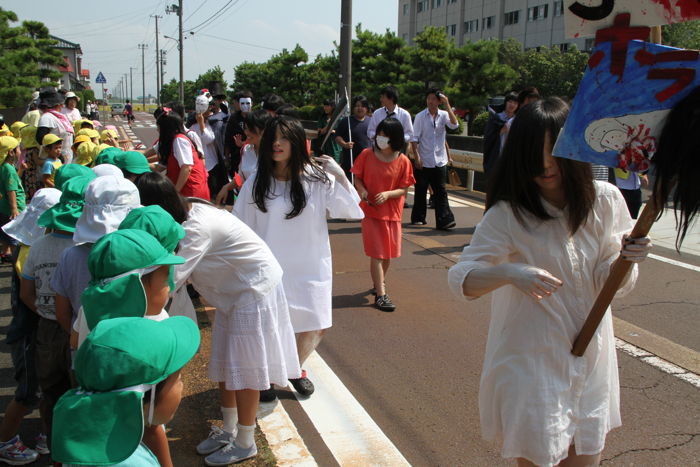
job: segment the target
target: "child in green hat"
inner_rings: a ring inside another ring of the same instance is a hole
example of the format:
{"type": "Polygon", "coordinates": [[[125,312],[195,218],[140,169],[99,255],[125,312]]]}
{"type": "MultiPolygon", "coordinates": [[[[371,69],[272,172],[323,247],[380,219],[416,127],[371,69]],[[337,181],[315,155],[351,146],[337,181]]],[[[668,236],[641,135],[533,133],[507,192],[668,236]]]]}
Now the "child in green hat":
{"type": "MultiPolygon", "coordinates": [[[[11,136],[0,136],[0,228],[18,216],[20,212],[24,210],[26,205],[25,200],[25,194],[19,177],[15,169],[14,165],[18,158],[19,154],[19,141],[11,136]]],[[[0,231],[0,247],[2,251],[2,262],[11,262],[12,253],[11,246],[16,245],[16,242],[2,231],[0,231]]]]}
{"type": "Polygon", "coordinates": [[[133,182],[136,183],[140,176],[145,173],[151,172],[151,169],[147,159],[141,152],[135,151],[127,151],[114,156],[114,164],[122,170],[124,177],[133,182]]]}
{"type": "Polygon", "coordinates": [[[44,212],[38,219],[38,225],[51,229],[50,233],[34,242],[24,265],[20,290],[20,298],[28,307],[40,316],[36,336],[36,369],[43,396],[41,413],[43,421],[50,427],[53,407],[60,396],[71,387],[68,336],[56,320],[55,295],[50,283],[62,252],[73,245],[73,232],[77,221],[82,211],[84,190],[92,178],[82,176],[72,178],[65,183],[59,202],[44,212]]]}
{"type": "Polygon", "coordinates": [[[96,178],[96,174],[89,168],[75,163],[63,165],[57,169],[54,178],[55,188],[62,191],[64,185],[66,181],[74,177],[82,176],[86,176],[92,179],[96,178]]]}
{"type": "MultiPolygon", "coordinates": [[[[101,321],[122,317],[143,317],[157,321],[167,319],[169,315],[164,310],[170,290],[169,279],[172,275],[172,265],[184,263],[184,258],[174,255],[163,247],[156,238],[145,231],[134,229],[123,229],[105,235],[95,243],[88,257],[88,266],[92,279],[88,287],[81,296],[82,310],[73,329],[79,329],[78,344],[80,350],[91,329],[95,328],[101,321]]],[[[158,425],[150,425],[144,432],[144,442],[155,453],[162,465],[172,465],[164,429],[158,425]]]]}
{"type": "Polygon", "coordinates": [[[161,466],[151,451],[141,442],[145,426],[151,426],[166,423],[172,419],[181,400],[183,384],[180,378],[180,370],[196,354],[200,341],[199,330],[192,321],[184,317],[173,317],[159,322],[132,317],[108,319],[98,323],[76,354],[75,371],[79,387],[68,392],[60,399],[55,409],[53,432],[53,458],[67,467],[75,465],[128,466],[161,466]]]}

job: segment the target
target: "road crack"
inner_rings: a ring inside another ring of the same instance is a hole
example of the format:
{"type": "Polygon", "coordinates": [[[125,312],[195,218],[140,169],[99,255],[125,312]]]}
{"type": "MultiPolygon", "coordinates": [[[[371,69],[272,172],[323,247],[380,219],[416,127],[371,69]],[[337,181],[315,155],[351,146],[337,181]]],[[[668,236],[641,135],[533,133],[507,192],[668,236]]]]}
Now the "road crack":
{"type": "Polygon", "coordinates": [[[621,452],[617,454],[612,457],[601,460],[601,464],[607,463],[612,461],[619,457],[627,454],[645,452],[661,452],[680,447],[684,446],[688,444],[693,441],[696,437],[700,436],[700,433],[670,433],[668,434],[663,434],[658,436],[686,436],[689,438],[682,442],[671,444],[673,445],[656,448],[643,448],[631,449],[621,452]]]}

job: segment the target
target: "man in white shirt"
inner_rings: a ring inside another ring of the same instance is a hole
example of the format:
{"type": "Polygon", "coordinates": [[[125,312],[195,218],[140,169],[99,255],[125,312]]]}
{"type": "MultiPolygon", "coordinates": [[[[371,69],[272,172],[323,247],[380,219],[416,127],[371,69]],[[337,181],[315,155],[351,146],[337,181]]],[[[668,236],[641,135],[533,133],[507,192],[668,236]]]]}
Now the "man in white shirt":
{"type": "Polygon", "coordinates": [[[455,115],[446,96],[440,91],[436,89],[430,89],[426,95],[427,108],[416,115],[411,143],[414,154],[418,155],[415,161],[415,169],[414,174],[416,179],[414,201],[411,216],[411,224],[426,225],[426,198],[428,186],[432,187],[436,219],[436,228],[442,230],[449,230],[455,226],[454,216],[450,209],[445,187],[447,176],[447,166],[449,158],[446,148],[446,128],[455,129],[459,126],[455,115]],[[438,109],[440,104],[444,104],[448,111],[438,109]]]}
{"type": "Polygon", "coordinates": [[[407,144],[410,141],[413,134],[413,125],[411,119],[410,113],[404,109],[398,106],[398,90],[392,86],[387,86],[381,91],[380,98],[380,103],[384,106],[374,112],[368,126],[367,135],[369,139],[373,142],[376,135],[376,128],[380,122],[389,117],[393,117],[399,120],[403,126],[404,134],[404,140],[407,144]]]}

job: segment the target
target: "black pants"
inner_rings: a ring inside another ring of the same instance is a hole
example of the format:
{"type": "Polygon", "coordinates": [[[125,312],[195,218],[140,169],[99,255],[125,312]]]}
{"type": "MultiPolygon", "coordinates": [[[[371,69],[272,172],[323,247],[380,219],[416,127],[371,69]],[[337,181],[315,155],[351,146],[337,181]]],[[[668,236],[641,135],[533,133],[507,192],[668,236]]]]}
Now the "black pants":
{"type": "Polygon", "coordinates": [[[620,189],[621,192],[625,200],[630,214],[633,219],[637,219],[639,211],[641,207],[642,201],[642,194],[641,189],[632,190],[624,189],[620,189]]]}
{"type": "Polygon", "coordinates": [[[436,220],[436,228],[443,228],[454,222],[454,216],[448,204],[447,192],[445,187],[447,176],[447,166],[441,167],[417,169],[413,173],[416,179],[414,201],[411,216],[411,222],[425,222],[427,209],[426,198],[428,186],[432,187],[433,193],[432,198],[434,205],[436,220]]]}

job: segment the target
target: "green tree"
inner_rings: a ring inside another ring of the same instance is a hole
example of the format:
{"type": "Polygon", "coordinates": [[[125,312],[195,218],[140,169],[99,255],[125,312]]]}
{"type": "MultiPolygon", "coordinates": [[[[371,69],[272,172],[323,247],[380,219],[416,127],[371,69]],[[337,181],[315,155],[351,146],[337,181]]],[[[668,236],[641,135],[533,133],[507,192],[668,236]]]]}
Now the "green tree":
{"type": "Polygon", "coordinates": [[[536,86],[542,96],[557,96],[569,98],[573,98],[575,94],[586,67],[589,55],[574,48],[562,53],[558,47],[547,48],[543,47],[539,50],[531,49],[524,52],[522,64],[519,69],[520,77],[517,82],[516,89],[521,89],[527,86],[536,86]]]}
{"type": "Polygon", "coordinates": [[[662,40],[665,45],[681,48],[698,50],[700,47],[700,20],[692,20],[694,21],[689,21],[662,26],[662,40]]]}
{"type": "Polygon", "coordinates": [[[406,68],[405,79],[398,85],[401,92],[401,105],[414,113],[418,112],[425,107],[425,94],[428,89],[435,87],[444,89],[450,77],[453,66],[452,56],[454,45],[448,38],[444,28],[427,27],[414,38],[415,45],[406,49],[406,68]]]}
{"type": "Polygon", "coordinates": [[[512,87],[518,77],[518,73],[508,65],[499,62],[499,42],[494,40],[481,40],[476,42],[471,42],[453,50],[452,57],[455,62],[455,66],[452,72],[451,83],[447,90],[451,98],[453,105],[470,110],[472,116],[485,106],[488,98],[494,95],[499,95],[512,87]]]}
{"type": "Polygon", "coordinates": [[[34,21],[25,21],[19,26],[11,26],[18,21],[17,15],[13,12],[0,8],[0,105],[11,107],[26,105],[31,98],[32,92],[43,85],[57,84],[61,73],[49,67],[63,64],[63,58],[61,52],[53,46],[57,43],[49,37],[49,31],[42,23],[34,21]]]}

